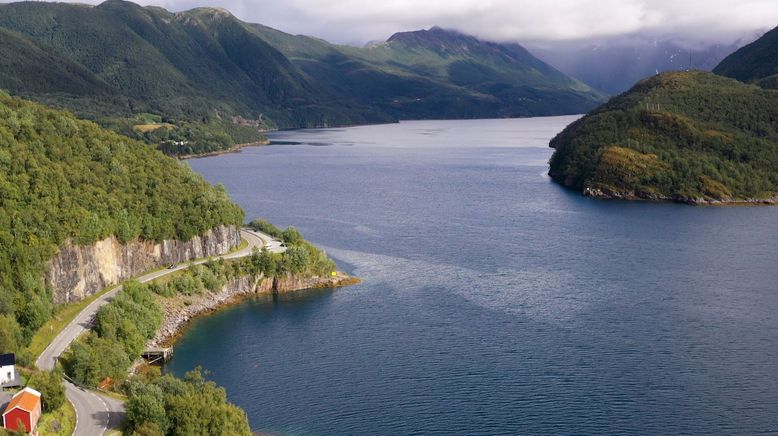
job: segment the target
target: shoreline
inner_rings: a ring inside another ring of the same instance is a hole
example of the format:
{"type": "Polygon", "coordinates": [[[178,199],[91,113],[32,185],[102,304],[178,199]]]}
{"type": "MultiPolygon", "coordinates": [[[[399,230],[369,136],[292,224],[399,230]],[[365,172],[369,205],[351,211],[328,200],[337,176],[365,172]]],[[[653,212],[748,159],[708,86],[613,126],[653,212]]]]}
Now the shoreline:
{"type": "Polygon", "coordinates": [[[175,156],[174,157],[179,160],[185,160],[217,156],[225,154],[234,153],[238,152],[242,149],[247,147],[258,146],[263,146],[270,145],[271,141],[267,139],[248,143],[237,144],[233,145],[226,149],[218,150],[200,154],[194,154],[175,156]]]}
{"type": "Polygon", "coordinates": [[[671,197],[664,195],[655,195],[648,197],[638,195],[633,192],[625,192],[607,191],[597,188],[584,188],[581,194],[586,197],[605,200],[616,200],[644,202],[659,202],[683,204],[695,206],[778,206],[778,197],[774,197],[758,199],[757,198],[743,199],[711,199],[697,198],[671,197]]]}
{"type": "MultiPolygon", "coordinates": [[[[340,124],[324,126],[308,127],[300,127],[278,128],[263,131],[262,133],[269,133],[311,130],[348,128],[393,125],[408,122],[441,121],[471,121],[494,120],[521,120],[535,118],[582,117],[586,114],[559,114],[557,115],[521,116],[495,117],[477,118],[431,118],[409,119],[399,119],[392,121],[369,123],[340,124]]],[[[220,155],[239,152],[243,148],[255,146],[263,146],[272,145],[270,138],[265,140],[241,144],[236,144],[225,149],[209,152],[202,154],[178,155],[172,155],[175,159],[184,160],[211,157],[220,155]]]]}
{"type": "Polygon", "coordinates": [[[650,194],[640,195],[632,191],[618,191],[602,187],[586,187],[579,189],[575,187],[560,175],[549,171],[547,174],[553,182],[584,197],[606,201],[611,200],[616,201],[670,203],[704,207],[724,207],[728,206],[735,207],[743,207],[778,206],[778,196],[763,198],[736,199],[732,198],[726,199],[713,199],[678,197],[673,197],[661,194],[650,194]]]}
{"type": "MultiPolygon", "coordinates": [[[[161,298],[160,303],[163,309],[163,321],[156,334],[147,344],[148,348],[173,346],[186,332],[195,320],[221,310],[241,303],[252,297],[262,295],[279,295],[313,289],[322,289],[343,287],[361,283],[360,279],[339,271],[336,276],[299,278],[288,273],[285,277],[277,278],[244,276],[230,281],[223,286],[222,290],[216,293],[208,292],[195,296],[176,296],[169,298],[161,298]]],[[[132,372],[146,362],[141,359],[139,364],[133,365],[132,372]]]]}

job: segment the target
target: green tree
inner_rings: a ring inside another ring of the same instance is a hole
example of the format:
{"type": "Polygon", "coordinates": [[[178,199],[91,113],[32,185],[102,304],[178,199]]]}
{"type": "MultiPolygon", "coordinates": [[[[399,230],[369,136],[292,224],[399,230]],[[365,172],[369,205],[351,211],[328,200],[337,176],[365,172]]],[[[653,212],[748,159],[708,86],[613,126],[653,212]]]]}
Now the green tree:
{"type": "Polygon", "coordinates": [[[263,219],[256,219],[249,222],[249,227],[255,230],[260,231],[276,238],[283,238],[283,232],[277,227],[271,223],[263,219]]]}
{"type": "Polygon", "coordinates": [[[131,359],[122,347],[120,343],[99,337],[91,331],[81,340],[75,341],[61,359],[64,370],[72,378],[78,382],[90,386],[97,386],[105,377],[110,377],[115,380],[123,379],[131,363],[131,359]]]}
{"type": "Polygon", "coordinates": [[[61,374],[55,371],[48,372],[39,372],[34,374],[29,381],[27,385],[41,392],[42,402],[42,407],[44,412],[50,412],[58,409],[63,405],[66,400],[65,389],[61,374]]]}
{"type": "Polygon", "coordinates": [[[165,408],[164,394],[161,388],[155,385],[143,385],[141,388],[137,389],[128,400],[125,406],[126,413],[127,425],[129,431],[134,431],[141,428],[145,424],[153,424],[160,432],[164,433],[168,429],[169,424],[165,408]]]}
{"type": "Polygon", "coordinates": [[[144,422],[132,432],[132,436],[165,436],[165,434],[158,426],[158,425],[152,422],[144,422]]]}
{"type": "Polygon", "coordinates": [[[264,275],[266,277],[273,277],[276,273],[276,264],[277,264],[275,256],[267,249],[263,248],[262,250],[257,251],[252,254],[251,263],[256,273],[264,275]]]}
{"type": "Polygon", "coordinates": [[[282,239],[288,244],[295,244],[304,239],[302,235],[294,226],[289,226],[283,231],[282,235],[282,239]]]}
{"type": "Polygon", "coordinates": [[[0,315],[0,352],[5,353],[16,353],[19,349],[19,345],[22,338],[22,334],[21,329],[14,316],[7,315],[0,315]]]}
{"type": "Polygon", "coordinates": [[[302,246],[296,245],[288,248],[288,249],[284,254],[284,264],[287,271],[297,274],[304,272],[310,261],[310,256],[308,250],[302,246]]]}

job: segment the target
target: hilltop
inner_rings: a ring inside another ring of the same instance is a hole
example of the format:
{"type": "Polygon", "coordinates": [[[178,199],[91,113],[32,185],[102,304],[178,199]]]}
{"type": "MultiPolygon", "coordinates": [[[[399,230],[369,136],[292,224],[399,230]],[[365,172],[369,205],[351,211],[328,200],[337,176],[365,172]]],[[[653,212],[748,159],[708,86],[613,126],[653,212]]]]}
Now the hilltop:
{"type": "Polygon", "coordinates": [[[778,91],[767,90],[709,73],[693,71],[661,74],[641,81],[631,89],[571,125],[553,139],[550,144],[555,150],[550,162],[550,175],[560,183],[595,197],[633,199],[667,200],[694,203],[729,202],[775,202],[778,197],[778,102],[778,91]]]}

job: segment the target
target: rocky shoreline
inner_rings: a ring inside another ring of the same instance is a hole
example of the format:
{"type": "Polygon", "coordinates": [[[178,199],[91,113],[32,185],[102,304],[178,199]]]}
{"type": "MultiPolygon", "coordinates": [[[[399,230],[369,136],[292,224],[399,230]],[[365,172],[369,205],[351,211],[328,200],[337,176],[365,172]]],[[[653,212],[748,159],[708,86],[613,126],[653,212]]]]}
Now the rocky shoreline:
{"type": "Polygon", "coordinates": [[[360,283],[360,279],[338,271],[335,276],[321,277],[299,277],[289,274],[283,277],[270,278],[261,276],[257,277],[246,276],[230,281],[217,293],[205,293],[199,296],[166,298],[161,301],[164,316],[162,324],[158,330],[156,336],[147,343],[148,348],[152,348],[172,345],[196,318],[242,301],[256,295],[284,294],[309,289],[341,287],[360,283]]]}
{"type": "Polygon", "coordinates": [[[621,200],[640,201],[671,202],[702,206],[735,206],[739,205],[746,206],[750,205],[754,206],[765,205],[778,205],[778,197],[774,197],[758,199],[737,199],[733,198],[717,199],[693,198],[679,196],[674,197],[658,194],[629,192],[625,191],[616,191],[608,189],[587,187],[583,189],[583,195],[591,198],[621,200]]]}

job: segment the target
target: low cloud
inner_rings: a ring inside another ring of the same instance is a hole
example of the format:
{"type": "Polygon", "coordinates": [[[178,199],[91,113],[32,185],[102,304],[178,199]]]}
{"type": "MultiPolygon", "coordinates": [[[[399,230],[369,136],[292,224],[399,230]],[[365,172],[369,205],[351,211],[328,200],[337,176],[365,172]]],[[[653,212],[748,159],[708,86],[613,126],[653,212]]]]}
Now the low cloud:
{"type": "Polygon", "coordinates": [[[245,21],[258,22],[287,32],[317,36],[337,43],[360,44],[373,40],[382,40],[398,31],[415,30],[436,25],[472,34],[487,39],[502,41],[529,42],[589,39],[629,34],[672,35],[691,41],[729,42],[745,34],[778,26],[778,1],[772,0],[625,0],[385,0],[378,1],[360,0],[140,0],[144,4],[153,4],[177,11],[199,6],[214,6],[226,8],[245,21]]]}

